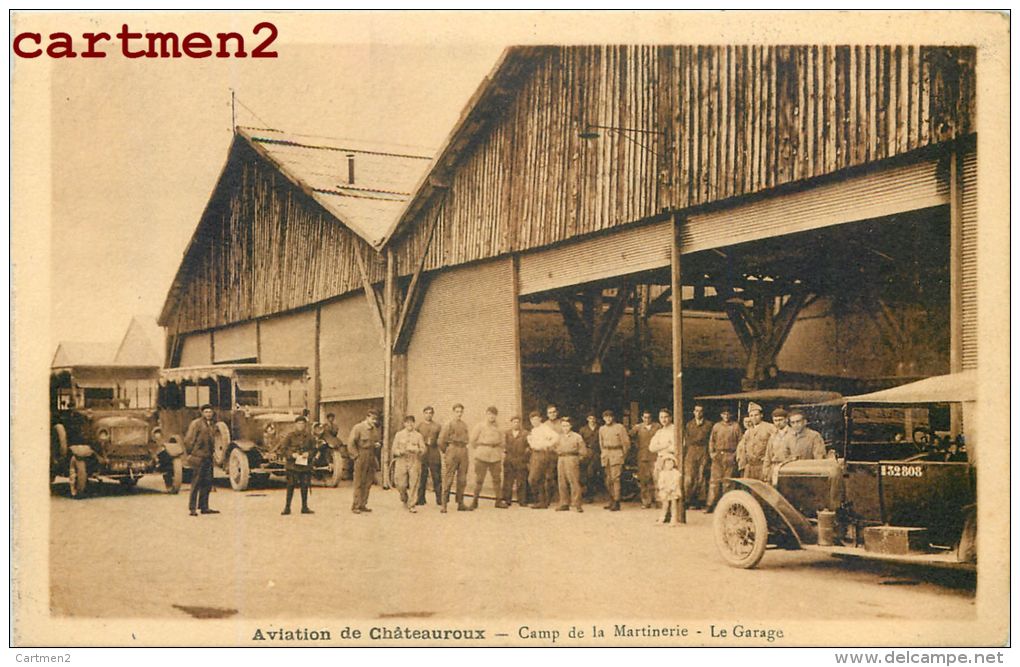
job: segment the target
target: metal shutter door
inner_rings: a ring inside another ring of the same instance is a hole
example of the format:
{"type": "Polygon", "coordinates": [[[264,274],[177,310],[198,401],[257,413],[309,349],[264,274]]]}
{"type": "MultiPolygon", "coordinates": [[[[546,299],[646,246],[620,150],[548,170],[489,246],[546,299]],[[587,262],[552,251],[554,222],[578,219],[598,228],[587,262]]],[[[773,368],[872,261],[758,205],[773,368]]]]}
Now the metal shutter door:
{"type": "Polygon", "coordinates": [[[180,366],[185,367],[190,366],[207,365],[211,363],[211,341],[209,332],[199,334],[189,334],[185,336],[180,355],[180,366]]]}
{"type": "Polygon", "coordinates": [[[670,266],[671,222],[667,220],[538,251],[524,254],[520,257],[520,294],[532,294],[552,289],[670,266]]]}
{"type": "Polygon", "coordinates": [[[308,397],[308,408],[316,406],[317,399],[315,395],[316,315],[316,311],[305,311],[299,313],[277,316],[260,321],[260,363],[271,364],[302,365],[307,367],[310,378],[308,397]]]}
{"type": "Polygon", "coordinates": [[[949,184],[944,178],[940,178],[937,161],[925,161],[851,177],[796,192],[775,195],[729,208],[690,216],[682,232],[682,249],[687,253],[851,222],[881,217],[949,203],[949,184]]]}
{"type": "Polygon", "coordinates": [[[962,183],[960,216],[961,306],[961,363],[964,370],[977,368],[978,348],[977,321],[977,284],[978,280],[977,257],[977,160],[975,151],[971,150],[963,155],[962,183]]]}
{"type": "Polygon", "coordinates": [[[407,409],[410,414],[420,415],[426,404],[435,406],[437,420],[444,422],[449,419],[452,405],[458,402],[465,404],[464,420],[471,426],[484,420],[486,406],[495,405],[499,411],[499,424],[509,427],[509,417],[520,410],[514,328],[517,303],[512,292],[512,264],[508,258],[481,264],[441,271],[429,283],[408,352],[407,363],[407,409]]]}
{"type": "Polygon", "coordinates": [[[384,350],[377,327],[370,322],[371,312],[364,295],[358,293],[341,300],[321,307],[320,340],[321,402],[349,401],[383,396],[384,350]]]}
{"type": "Polygon", "coordinates": [[[213,333],[213,345],[214,363],[219,363],[257,358],[257,340],[256,327],[254,321],[243,324],[216,330],[213,333]]]}

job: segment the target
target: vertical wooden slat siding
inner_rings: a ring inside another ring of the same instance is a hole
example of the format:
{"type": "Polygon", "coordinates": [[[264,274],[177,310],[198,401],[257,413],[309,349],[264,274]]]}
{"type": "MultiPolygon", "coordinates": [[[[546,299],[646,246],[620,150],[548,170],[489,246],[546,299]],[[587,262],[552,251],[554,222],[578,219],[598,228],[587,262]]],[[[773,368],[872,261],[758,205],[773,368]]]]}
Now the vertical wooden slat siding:
{"type": "MultiPolygon", "coordinates": [[[[433,270],[543,246],[646,219],[668,208],[685,209],[816,177],[962,137],[973,133],[975,49],[971,47],[893,46],[609,46],[527,47],[513,51],[496,77],[496,101],[469,116],[468,124],[480,128],[465,139],[446,175],[450,187],[437,191],[392,243],[400,276],[414,272],[430,221],[439,219],[424,267],[433,270]],[[619,129],[599,129],[599,138],[583,139],[578,135],[590,123],[619,129]]],[[[303,307],[362,288],[353,253],[357,248],[369,258],[372,281],[383,279],[382,259],[265,161],[239,137],[187,258],[170,322],[180,322],[180,331],[195,331],[303,307]]]]}
{"type": "MultiPolygon", "coordinates": [[[[170,321],[179,323],[179,332],[207,329],[306,306],[360,288],[361,282],[353,256],[354,248],[364,249],[367,244],[333,219],[240,140],[235,143],[226,173],[196,235],[196,242],[185,261],[187,276],[177,300],[177,309],[170,321]]],[[[374,280],[382,279],[382,265],[372,251],[370,267],[374,280]]]]}
{"type": "Polygon", "coordinates": [[[970,47],[886,46],[608,46],[528,48],[519,57],[538,60],[527,74],[508,83],[516,87],[501,106],[488,111],[482,128],[454,166],[451,189],[425,206],[408,231],[394,239],[398,270],[403,276],[414,271],[426,221],[436,214],[442,219],[424,268],[430,270],[538,247],[650,217],[666,206],[681,209],[755,192],[871,162],[968,135],[973,131],[975,50],[970,47]],[[581,140],[577,134],[588,124],[666,132],[665,136],[601,129],[597,139],[581,140]],[[658,183],[661,172],[670,187],[658,183]]]}

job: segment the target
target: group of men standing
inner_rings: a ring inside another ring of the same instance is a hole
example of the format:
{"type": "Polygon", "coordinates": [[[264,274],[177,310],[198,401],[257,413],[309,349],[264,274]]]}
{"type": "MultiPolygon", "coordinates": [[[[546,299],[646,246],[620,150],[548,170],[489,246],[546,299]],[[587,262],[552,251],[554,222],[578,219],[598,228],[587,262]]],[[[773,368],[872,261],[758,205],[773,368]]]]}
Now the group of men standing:
{"type": "Polygon", "coordinates": [[[736,476],[757,479],[767,483],[773,483],[772,472],[781,464],[796,459],[819,459],[827,456],[824,441],[819,433],[807,427],[805,414],[798,410],[787,411],[781,407],[772,410],[772,423],[764,421],[764,412],[759,404],[750,401],[744,430],[734,420],[730,407],[720,409],[720,421],[713,424],[704,417],[704,407],[699,404],[694,407],[694,418],[687,423],[684,433],[687,461],[695,468],[688,473],[689,480],[696,483],[708,476],[707,500],[700,506],[700,490],[687,490],[688,505],[712,511],[723,491],[723,479],[736,476]],[[697,474],[698,466],[705,466],[701,475],[697,474]]]}
{"type": "MultiPolygon", "coordinates": [[[[557,510],[582,512],[585,494],[590,498],[599,468],[609,497],[605,510],[620,511],[622,471],[631,448],[636,446],[637,474],[642,508],[660,507],[655,488],[665,459],[679,460],[670,410],[662,408],[655,423],[650,410],[644,410],[640,423],[628,430],[610,409],[601,413],[602,425],[591,412],[578,432],[573,418],[560,415],[556,405],[548,405],[544,420],[537,410],[529,415],[530,430],[523,429],[520,416],[511,416],[509,429],[499,427],[497,407],[488,407],[485,419],[471,428],[463,421],[464,405],[454,404],[451,419],[440,425],[431,406],[425,408],[420,423],[410,414],[392,440],[393,480],[409,513],[425,503],[430,477],[436,503],[446,514],[452,492],[459,512],[477,509],[486,477],[492,480],[496,508],[510,508],[516,490],[517,504],[548,509],[558,494],[557,510]],[[464,502],[470,458],[474,460],[474,493],[470,504],[464,502]]],[[[751,402],[743,430],[728,406],[719,410],[720,422],[708,421],[703,404],[695,404],[692,418],[684,425],[684,496],[687,506],[711,512],[721,495],[725,478],[739,476],[772,483],[772,471],[787,460],[824,458],[827,450],[819,433],[807,427],[805,415],[798,410],[773,409],[771,423],[764,421],[762,406],[751,402]]],[[[311,434],[303,414],[281,445],[286,460],[287,492],[283,514],[290,514],[295,487],[301,490],[302,513],[313,513],[307,504],[312,462],[320,438],[338,435],[332,414],[325,425],[316,424],[311,434]]],[[[351,431],[345,447],[353,466],[353,514],[372,512],[367,503],[377,467],[377,451],[382,447],[381,414],[373,409],[351,431]]],[[[189,500],[189,513],[217,513],[208,507],[215,431],[211,406],[203,406],[201,416],[190,424],[185,440],[196,472],[189,500]]]]}

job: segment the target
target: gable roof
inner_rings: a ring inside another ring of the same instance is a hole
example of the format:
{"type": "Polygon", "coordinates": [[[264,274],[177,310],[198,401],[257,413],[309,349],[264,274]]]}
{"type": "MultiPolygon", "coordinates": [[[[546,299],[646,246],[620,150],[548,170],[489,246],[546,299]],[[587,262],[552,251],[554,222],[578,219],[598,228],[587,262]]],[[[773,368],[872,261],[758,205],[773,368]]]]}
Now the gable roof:
{"type": "Polygon", "coordinates": [[[132,318],[113,358],[113,363],[120,365],[145,366],[162,366],[164,341],[164,333],[153,318],[136,316],[132,318]]]}
{"type": "Polygon", "coordinates": [[[458,163],[473,140],[483,133],[492,118],[506,108],[516,93],[516,83],[528,74],[535,62],[543,55],[554,51],[556,47],[544,46],[512,46],[505,49],[489,74],[482,81],[463,109],[457,121],[426,170],[421,175],[402,207],[391,220],[380,246],[385,245],[411,223],[437,190],[445,189],[452,169],[458,163]]]}
{"type": "Polygon", "coordinates": [[[105,342],[94,342],[62,341],[58,345],[50,368],[61,368],[77,366],[100,366],[113,364],[118,348],[117,343],[105,342]]]}
{"type": "Polygon", "coordinates": [[[338,220],[371,245],[378,248],[430,163],[431,156],[394,151],[385,145],[356,140],[327,138],[285,133],[277,130],[240,127],[236,130],[253,148],[338,220]],[[354,184],[348,181],[350,159],[354,162],[354,184]]]}
{"type": "Polygon", "coordinates": [[[51,363],[51,369],[89,366],[161,367],[163,357],[163,333],[152,317],[134,316],[130,322],[120,342],[95,342],[61,341],[58,345],[51,363]]]}

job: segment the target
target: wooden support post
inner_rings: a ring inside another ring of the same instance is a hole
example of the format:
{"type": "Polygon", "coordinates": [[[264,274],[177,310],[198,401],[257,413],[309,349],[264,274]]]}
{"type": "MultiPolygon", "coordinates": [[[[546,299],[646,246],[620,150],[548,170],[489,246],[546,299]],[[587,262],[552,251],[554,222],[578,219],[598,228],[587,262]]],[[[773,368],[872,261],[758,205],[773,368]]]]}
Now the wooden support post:
{"type": "Polygon", "coordinates": [[[383,443],[381,455],[382,473],[382,489],[388,489],[390,484],[389,472],[391,439],[394,432],[393,421],[398,418],[394,415],[393,404],[393,350],[394,316],[396,305],[395,274],[395,263],[392,249],[387,248],[385,252],[385,275],[383,297],[383,330],[385,355],[384,360],[384,404],[383,427],[383,443]]]}
{"type": "Polygon", "coordinates": [[[366,262],[360,251],[356,247],[353,253],[357,262],[362,283],[365,294],[371,313],[371,319],[376,325],[382,339],[385,339],[386,334],[381,307],[376,292],[369,275],[366,262]]]}
{"type": "Polygon", "coordinates": [[[686,524],[686,500],[683,490],[685,486],[685,468],[686,448],[683,438],[683,423],[684,419],[682,375],[683,371],[682,282],[681,251],[681,229],[683,219],[676,215],[673,220],[673,241],[671,247],[671,276],[672,310],[671,314],[672,332],[673,401],[674,429],[674,440],[678,455],[678,466],[680,474],[681,498],[679,504],[679,522],[686,524]]]}
{"type": "Polygon", "coordinates": [[[422,274],[439,216],[435,215],[430,224],[424,246],[420,251],[419,262],[412,277],[400,310],[392,341],[410,339],[404,332],[410,321],[411,314],[416,304],[420,303],[419,282],[422,274]]]}
{"type": "Polygon", "coordinates": [[[511,293],[513,300],[514,313],[513,324],[513,336],[515,355],[515,403],[521,417],[522,424],[527,422],[527,412],[523,403],[523,380],[521,356],[519,277],[519,256],[515,254],[511,259],[512,286],[511,293]]]}
{"type": "MultiPolygon", "coordinates": [[[[954,150],[950,155],[949,183],[950,187],[950,373],[962,372],[962,338],[963,334],[962,317],[962,226],[961,221],[962,199],[962,154],[954,150]]],[[[953,437],[962,432],[963,423],[962,407],[958,404],[951,404],[950,415],[950,432],[953,437]]]]}
{"type": "MultiPolygon", "coordinates": [[[[316,307],[315,312],[315,335],[314,368],[313,399],[311,410],[313,417],[313,421],[322,421],[320,414],[320,404],[322,383],[321,376],[321,307],[316,307]]],[[[258,330],[256,327],[257,339],[258,346],[258,330]]]]}
{"type": "Polygon", "coordinates": [[[950,338],[950,373],[962,372],[962,265],[961,258],[962,236],[961,214],[962,198],[961,176],[962,172],[961,165],[962,155],[954,150],[950,155],[949,183],[950,189],[950,338]]]}

